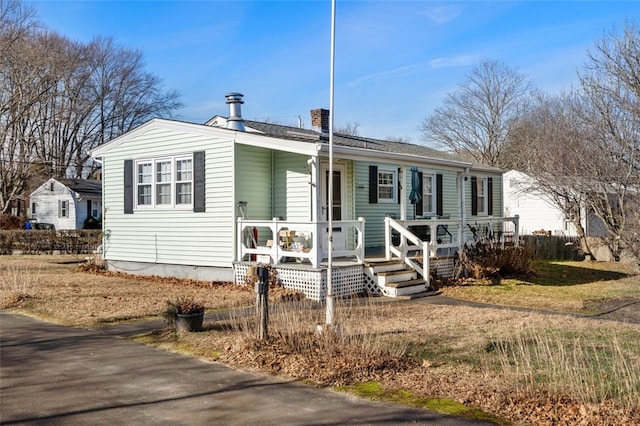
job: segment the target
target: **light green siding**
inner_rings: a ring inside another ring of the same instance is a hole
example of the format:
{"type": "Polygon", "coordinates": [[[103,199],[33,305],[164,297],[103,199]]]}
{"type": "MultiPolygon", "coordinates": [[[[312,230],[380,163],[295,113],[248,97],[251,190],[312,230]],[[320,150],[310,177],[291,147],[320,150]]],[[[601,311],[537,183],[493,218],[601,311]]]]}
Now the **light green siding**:
{"type": "Polygon", "coordinates": [[[272,151],[267,149],[254,147],[245,145],[237,145],[235,149],[236,153],[235,163],[236,162],[235,178],[236,184],[236,201],[247,201],[247,211],[249,219],[258,220],[269,220],[273,218],[272,195],[272,151]]]}
{"type": "MultiPolygon", "coordinates": [[[[493,181],[493,217],[502,217],[503,213],[503,191],[502,174],[472,173],[471,171],[470,176],[475,176],[485,178],[491,177],[493,181]]],[[[479,218],[488,217],[487,214],[479,215],[476,216],[472,215],[471,190],[471,179],[468,179],[465,183],[465,191],[466,215],[469,222],[479,218]]]]}
{"type": "Polygon", "coordinates": [[[201,135],[166,129],[155,129],[140,135],[108,151],[103,158],[104,227],[107,237],[103,246],[105,258],[109,260],[120,260],[137,262],[230,267],[234,254],[233,145],[231,140],[215,139],[201,135]],[[205,183],[206,213],[195,213],[191,210],[167,209],[136,209],[133,214],[125,214],[123,201],[124,161],[128,159],[155,159],[163,156],[186,155],[205,150],[205,183]]]}
{"type": "MultiPolygon", "coordinates": [[[[356,217],[366,217],[366,226],[365,231],[367,247],[383,246],[385,240],[384,231],[384,219],[387,214],[394,214],[399,220],[400,216],[400,203],[369,203],[369,165],[375,165],[381,168],[393,168],[398,169],[398,165],[379,163],[360,162],[356,161],[354,165],[355,175],[355,183],[356,217]]],[[[460,217],[459,209],[460,203],[460,197],[458,191],[458,173],[454,170],[420,166],[419,171],[435,175],[442,174],[443,178],[443,214],[455,218],[460,217]]],[[[411,188],[411,174],[408,167],[401,178],[408,198],[411,188]]],[[[406,216],[409,220],[414,218],[414,207],[407,198],[406,205],[406,216]]]]}
{"type": "Polygon", "coordinates": [[[386,214],[393,214],[400,218],[400,203],[377,203],[373,204],[369,203],[369,165],[376,165],[379,167],[388,167],[397,169],[397,166],[392,164],[374,163],[354,161],[353,167],[354,169],[355,191],[355,217],[363,217],[366,219],[365,228],[365,245],[368,247],[380,246],[384,244],[384,219],[386,214]]]}
{"type": "Polygon", "coordinates": [[[311,198],[310,171],[306,161],[308,157],[301,155],[278,151],[274,151],[274,164],[275,168],[274,175],[274,216],[282,218],[289,221],[311,221],[311,198]]]}

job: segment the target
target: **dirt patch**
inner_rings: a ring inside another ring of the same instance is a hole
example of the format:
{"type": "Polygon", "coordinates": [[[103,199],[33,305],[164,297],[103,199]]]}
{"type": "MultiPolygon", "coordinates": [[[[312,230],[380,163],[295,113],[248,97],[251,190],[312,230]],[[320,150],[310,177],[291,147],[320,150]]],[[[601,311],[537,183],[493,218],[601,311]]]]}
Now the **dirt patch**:
{"type": "Polygon", "coordinates": [[[595,317],[629,323],[640,324],[640,298],[636,297],[625,298],[602,300],[591,300],[585,302],[585,307],[589,310],[595,310],[601,313],[593,316],[595,317]]]}

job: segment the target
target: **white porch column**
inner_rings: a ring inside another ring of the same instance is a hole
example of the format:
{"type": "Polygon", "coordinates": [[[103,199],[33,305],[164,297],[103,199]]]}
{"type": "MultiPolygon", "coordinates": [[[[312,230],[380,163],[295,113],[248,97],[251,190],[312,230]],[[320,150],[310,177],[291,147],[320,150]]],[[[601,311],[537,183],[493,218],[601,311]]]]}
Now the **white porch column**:
{"type": "Polygon", "coordinates": [[[309,186],[310,188],[310,202],[311,222],[316,224],[312,236],[312,245],[315,251],[315,259],[312,263],[315,268],[322,262],[322,251],[320,248],[320,244],[321,228],[318,223],[320,215],[321,202],[320,187],[320,176],[319,157],[313,156],[306,160],[309,166],[310,176],[309,186]]]}
{"type": "Polygon", "coordinates": [[[460,175],[459,183],[460,203],[460,223],[461,223],[459,232],[458,249],[461,250],[464,245],[465,241],[466,223],[467,223],[466,212],[466,185],[465,183],[468,178],[469,168],[465,168],[463,172],[460,175]]]}

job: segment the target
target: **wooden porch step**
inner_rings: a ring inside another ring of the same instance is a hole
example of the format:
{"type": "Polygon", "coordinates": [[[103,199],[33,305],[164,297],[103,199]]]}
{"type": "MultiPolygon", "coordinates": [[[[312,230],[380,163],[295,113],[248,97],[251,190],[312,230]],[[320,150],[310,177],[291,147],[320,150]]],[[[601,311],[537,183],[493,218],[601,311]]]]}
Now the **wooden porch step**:
{"type": "Polygon", "coordinates": [[[393,265],[400,264],[404,264],[402,261],[398,260],[391,260],[387,261],[383,260],[384,261],[365,261],[365,266],[369,267],[380,266],[393,265]]]}
{"type": "Polygon", "coordinates": [[[401,282],[416,279],[417,275],[416,271],[407,269],[404,269],[395,271],[380,272],[376,273],[377,280],[378,284],[383,285],[388,285],[392,283],[401,282]]]}
{"type": "Polygon", "coordinates": [[[422,279],[414,279],[412,280],[405,281],[399,282],[395,282],[384,285],[389,288],[402,288],[426,284],[426,281],[422,279]]]}
{"type": "Polygon", "coordinates": [[[404,300],[409,300],[426,297],[436,296],[441,294],[443,293],[439,290],[429,290],[418,293],[415,293],[411,294],[396,296],[395,299],[404,300]]]}
{"type": "Polygon", "coordinates": [[[370,265],[366,265],[373,275],[381,274],[385,272],[391,272],[398,271],[407,270],[407,265],[401,262],[394,263],[389,263],[370,265]]]}
{"type": "Polygon", "coordinates": [[[427,284],[425,280],[416,279],[399,282],[396,282],[383,285],[383,288],[386,289],[385,293],[390,297],[396,298],[409,295],[422,293],[428,290],[427,284]]]}

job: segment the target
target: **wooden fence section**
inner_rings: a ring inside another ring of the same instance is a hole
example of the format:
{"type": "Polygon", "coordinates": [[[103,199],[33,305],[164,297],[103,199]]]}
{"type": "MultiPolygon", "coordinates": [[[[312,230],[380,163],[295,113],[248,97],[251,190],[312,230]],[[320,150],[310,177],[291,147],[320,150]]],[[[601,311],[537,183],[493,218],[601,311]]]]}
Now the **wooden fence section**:
{"type": "Polygon", "coordinates": [[[536,258],[550,260],[584,260],[584,255],[580,249],[579,239],[576,237],[539,235],[524,235],[522,237],[527,245],[534,248],[536,258]]]}

